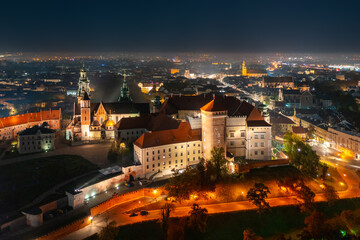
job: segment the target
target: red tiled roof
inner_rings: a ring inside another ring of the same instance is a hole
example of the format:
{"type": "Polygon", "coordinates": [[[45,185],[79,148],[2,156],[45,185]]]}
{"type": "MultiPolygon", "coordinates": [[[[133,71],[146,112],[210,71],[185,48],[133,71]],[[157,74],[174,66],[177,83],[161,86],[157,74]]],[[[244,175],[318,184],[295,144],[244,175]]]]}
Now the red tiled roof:
{"type": "Polygon", "coordinates": [[[301,126],[293,126],[292,128],[292,132],[298,134],[305,134],[307,131],[307,129],[306,129],[301,126]]]}
{"type": "Polygon", "coordinates": [[[61,116],[61,110],[59,109],[57,110],[50,110],[38,112],[30,113],[23,114],[0,118],[0,128],[4,128],[33,122],[37,122],[51,120],[60,120],[61,116]]]}
{"type": "Polygon", "coordinates": [[[140,148],[147,148],[157,146],[172,144],[184,142],[194,141],[201,140],[201,130],[198,129],[196,130],[191,129],[189,122],[181,122],[178,129],[159,131],[149,133],[145,133],[133,143],[140,148]]]}

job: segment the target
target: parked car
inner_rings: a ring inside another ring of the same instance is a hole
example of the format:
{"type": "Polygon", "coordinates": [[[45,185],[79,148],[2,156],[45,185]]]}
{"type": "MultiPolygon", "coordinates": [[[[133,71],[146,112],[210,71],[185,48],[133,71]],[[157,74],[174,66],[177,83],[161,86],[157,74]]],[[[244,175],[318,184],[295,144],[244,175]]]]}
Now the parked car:
{"type": "Polygon", "coordinates": [[[137,215],[134,211],[133,213],[129,215],[129,217],[133,217],[138,216],[138,213],[137,215]]]}
{"type": "Polygon", "coordinates": [[[140,215],[144,216],[149,214],[148,211],[144,210],[140,212],[140,215]]]}

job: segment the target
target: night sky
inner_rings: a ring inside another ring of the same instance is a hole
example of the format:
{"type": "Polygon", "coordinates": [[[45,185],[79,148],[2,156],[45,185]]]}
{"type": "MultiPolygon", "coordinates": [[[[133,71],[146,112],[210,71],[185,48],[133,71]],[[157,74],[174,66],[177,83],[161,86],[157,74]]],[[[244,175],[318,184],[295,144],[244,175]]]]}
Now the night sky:
{"type": "Polygon", "coordinates": [[[319,0],[305,1],[295,0],[263,1],[259,0],[239,1],[201,1],[197,0],[189,1],[164,1],[160,0],[96,1],[63,0],[41,1],[5,1],[0,3],[0,51],[51,52],[94,52],[99,51],[158,52],[247,52],[360,52],[360,19],[359,15],[360,1],[356,0],[328,1],[319,0]]]}

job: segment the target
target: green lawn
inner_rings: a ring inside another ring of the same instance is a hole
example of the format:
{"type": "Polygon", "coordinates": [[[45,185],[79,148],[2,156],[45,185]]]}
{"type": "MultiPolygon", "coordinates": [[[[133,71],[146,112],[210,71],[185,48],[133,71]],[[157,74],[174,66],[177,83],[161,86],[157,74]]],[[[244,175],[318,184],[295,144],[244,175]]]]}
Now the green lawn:
{"type": "Polygon", "coordinates": [[[50,188],[66,180],[96,169],[99,168],[98,167],[80,156],[68,155],[57,155],[59,156],[46,157],[12,164],[6,165],[0,168],[0,213],[2,213],[16,209],[30,203],[35,198],[50,188]]]}
{"type": "MultiPolygon", "coordinates": [[[[260,215],[255,211],[246,211],[222,214],[210,215],[208,219],[206,233],[202,234],[186,231],[185,239],[195,240],[196,239],[216,240],[220,239],[233,240],[243,239],[243,233],[244,229],[249,228],[253,229],[257,234],[263,237],[270,237],[275,235],[278,233],[289,233],[297,229],[300,229],[304,227],[304,220],[307,215],[300,212],[298,207],[294,206],[287,206],[281,207],[272,208],[270,212],[260,215]]],[[[119,240],[131,240],[135,239],[154,240],[162,239],[162,233],[160,225],[157,221],[151,221],[142,223],[124,226],[119,228],[119,233],[116,239],[119,240]]],[[[337,201],[333,206],[328,206],[327,203],[320,203],[316,204],[318,210],[324,212],[328,218],[334,217],[336,214],[340,214],[342,210],[352,209],[351,210],[360,208],[360,199],[345,199],[337,201]]]]}

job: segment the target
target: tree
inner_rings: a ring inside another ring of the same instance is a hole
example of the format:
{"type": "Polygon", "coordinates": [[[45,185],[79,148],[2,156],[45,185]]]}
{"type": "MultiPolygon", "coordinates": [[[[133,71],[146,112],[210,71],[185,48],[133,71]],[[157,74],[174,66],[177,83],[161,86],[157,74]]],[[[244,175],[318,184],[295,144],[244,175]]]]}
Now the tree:
{"type": "Polygon", "coordinates": [[[115,239],[115,238],[118,233],[118,227],[116,227],[116,222],[114,221],[112,221],[106,225],[99,233],[98,236],[99,240],[111,240],[115,239]]]}
{"type": "Polygon", "coordinates": [[[300,198],[303,202],[303,204],[301,206],[301,210],[304,212],[311,211],[313,207],[314,202],[315,194],[312,190],[303,183],[302,184],[299,188],[298,187],[295,191],[296,194],[298,198],[300,198]]]}
{"type": "Polygon", "coordinates": [[[285,237],[285,235],[281,233],[279,234],[278,234],[271,239],[274,240],[292,240],[291,236],[287,237],[289,238],[285,237]]]}
{"type": "Polygon", "coordinates": [[[226,167],[227,161],[225,157],[225,153],[224,148],[221,147],[219,148],[214,147],[211,151],[211,155],[210,162],[213,166],[215,171],[215,177],[216,181],[217,181],[222,178],[227,174],[227,165],[226,167]]]}
{"type": "Polygon", "coordinates": [[[168,240],[181,240],[185,239],[185,229],[187,220],[186,217],[181,217],[183,218],[172,218],[169,220],[169,224],[167,234],[168,240]]]}
{"type": "Polygon", "coordinates": [[[191,206],[191,211],[189,211],[190,216],[189,219],[188,226],[193,229],[197,229],[201,232],[204,233],[206,230],[207,220],[208,216],[208,212],[206,208],[202,208],[197,204],[194,203],[192,207],[191,206]]]}
{"type": "Polygon", "coordinates": [[[335,201],[339,199],[339,197],[337,193],[334,188],[335,187],[329,186],[331,185],[324,184],[325,188],[324,189],[324,193],[325,197],[327,200],[329,204],[333,204],[335,201]]]}
{"type": "Polygon", "coordinates": [[[270,208],[270,207],[269,203],[265,200],[268,196],[268,194],[270,194],[269,188],[267,187],[262,183],[255,183],[253,187],[247,192],[247,196],[246,196],[248,200],[249,201],[253,204],[258,207],[258,211],[261,212],[262,212],[270,208]]]}
{"type": "Polygon", "coordinates": [[[301,239],[313,239],[317,240],[326,239],[330,240],[331,239],[337,239],[334,235],[330,225],[326,222],[327,220],[324,214],[315,210],[314,210],[310,216],[306,217],[304,222],[306,225],[302,234],[301,235],[301,239]]]}
{"type": "Polygon", "coordinates": [[[263,238],[259,236],[250,229],[245,229],[243,233],[244,237],[243,240],[263,240],[263,238]]]}
{"type": "Polygon", "coordinates": [[[323,180],[325,180],[327,175],[328,170],[329,168],[327,164],[323,163],[321,163],[321,174],[320,178],[323,180]]]}
{"type": "Polygon", "coordinates": [[[312,178],[315,178],[321,165],[319,156],[316,153],[311,147],[310,145],[305,143],[301,141],[297,135],[289,132],[284,135],[284,148],[289,158],[290,164],[297,168],[305,175],[312,178]]]}
{"type": "Polygon", "coordinates": [[[307,134],[307,138],[309,139],[313,139],[315,135],[315,127],[312,125],[311,124],[308,128],[307,134]]]}
{"type": "Polygon", "coordinates": [[[340,218],[341,220],[347,228],[350,233],[351,231],[351,234],[357,237],[359,237],[360,235],[360,227],[359,223],[360,221],[360,217],[358,217],[350,210],[345,210],[341,212],[340,218]]]}
{"type": "Polygon", "coordinates": [[[162,206],[161,211],[161,219],[160,219],[162,227],[164,240],[167,240],[167,236],[170,218],[171,211],[172,212],[175,208],[176,207],[172,204],[170,203],[166,203],[162,206]]]}

